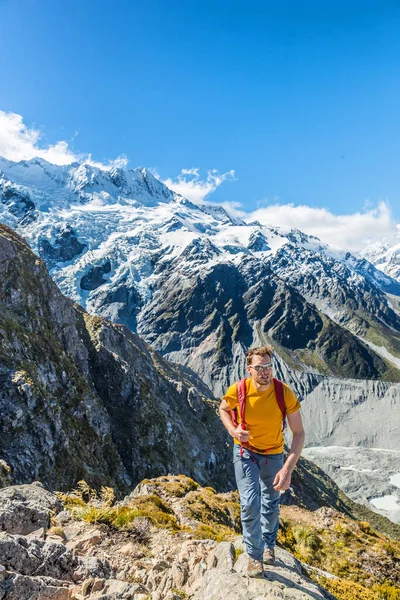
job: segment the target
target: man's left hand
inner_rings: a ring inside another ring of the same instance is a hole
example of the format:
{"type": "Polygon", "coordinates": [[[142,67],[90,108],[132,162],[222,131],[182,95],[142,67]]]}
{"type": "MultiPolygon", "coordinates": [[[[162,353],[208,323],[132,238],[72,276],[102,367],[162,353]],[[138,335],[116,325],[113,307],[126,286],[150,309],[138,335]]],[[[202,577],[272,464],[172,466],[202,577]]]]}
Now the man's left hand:
{"type": "Polygon", "coordinates": [[[278,491],[282,491],[286,490],[290,487],[291,479],[291,474],[288,470],[283,467],[276,475],[273,484],[274,489],[278,491]]]}

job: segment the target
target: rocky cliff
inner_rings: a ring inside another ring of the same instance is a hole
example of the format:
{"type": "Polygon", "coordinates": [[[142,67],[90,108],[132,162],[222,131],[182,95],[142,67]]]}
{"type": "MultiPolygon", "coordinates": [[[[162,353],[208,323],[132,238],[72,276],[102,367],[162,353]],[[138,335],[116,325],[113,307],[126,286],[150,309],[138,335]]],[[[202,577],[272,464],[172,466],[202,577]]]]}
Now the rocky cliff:
{"type": "Polygon", "coordinates": [[[90,316],[62,295],[49,276],[45,265],[19,236],[5,226],[0,226],[0,457],[10,465],[15,482],[29,482],[38,479],[53,489],[69,487],[82,477],[93,485],[107,483],[122,491],[154,473],[182,472],[193,476],[201,482],[211,482],[220,489],[228,486],[232,474],[224,467],[228,461],[227,437],[215,412],[216,404],[206,386],[190,371],[169,363],[123,326],[115,326],[101,318],[90,316]]]}

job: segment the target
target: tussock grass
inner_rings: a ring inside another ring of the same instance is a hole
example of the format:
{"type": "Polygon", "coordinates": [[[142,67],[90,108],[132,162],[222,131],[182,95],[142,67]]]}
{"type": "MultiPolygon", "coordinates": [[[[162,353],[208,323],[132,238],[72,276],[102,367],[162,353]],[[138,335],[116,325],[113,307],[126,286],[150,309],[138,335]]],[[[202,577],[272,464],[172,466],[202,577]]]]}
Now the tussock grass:
{"type": "Polygon", "coordinates": [[[115,497],[114,491],[110,488],[104,487],[99,492],[89,487],[85,481],[79,481],[76,489],[69,494],[57,493],[64,505],[71,513],[74,519],[94,524],[104,524],[119,530],[128,528],[138,519],[147,518],[153,526],[164,527],[175,531],[180,528],[170,506],[155,494],[135,497],[128,506],[114,505],[115,497]]]}
{"type": "Polygon", "coordinates": [[[216,524],[212,526],[210,525],[201,524],[196,528],[190,531],[195,539],[209,539],[214,540],[218,542],[228,541],[232,541],[236,538],[237,534],[235,531],[228,527],[221,525],[216,524]]]}
{"type": "Polygon", "coordinates": [[[329,579],[312,572],[308,575],[340,600],[400,600],[400,543],[374,531],[367,521],[355,521],[339,515],[336,522],[330,527],[318,527],[313,523],[312,514],[303,511],[301,515],[301,524],[294,518],[288,518],[281,516],[278,543],[306,563],[335,575],[339,579],[329,579]]]}
{"type": "MultiPolygon", "coordinates": [[[[153,489],[157,492],[164,492],[169,496],[178,498],[183,497],[190,492],[199,489],[200,485],[190,478],[184,475],[170,475],[164,476],[152,480],[146,479],[141,482],[143,484],[150,484],[153,489]]],[[[214,488],[206,488],[211,490],[214,488]]]]}
{"type": "Polygon", "coordinates": [[[221,495],[216,494],[215,491],[208,488],[202,488],[199,490],[191,492],[185,497],[184,505],[185,515],[201,523],[215,527],[215,525],[222,525],[232,530],[233,532],[240,533],[241,529],[240,518],[240,508],[237,496],[233,494],[221,495]]]}

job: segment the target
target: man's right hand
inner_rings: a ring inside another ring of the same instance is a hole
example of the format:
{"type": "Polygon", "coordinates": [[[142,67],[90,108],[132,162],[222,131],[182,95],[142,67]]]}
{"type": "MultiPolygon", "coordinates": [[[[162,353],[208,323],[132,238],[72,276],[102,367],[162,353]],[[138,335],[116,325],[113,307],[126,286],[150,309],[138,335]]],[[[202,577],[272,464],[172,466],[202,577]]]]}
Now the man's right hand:
{"type": "Polygon", "coordinates": [[[250,432],[241,428],[241,424],[235,429],[233,429],[231,435],[236,439],[241,442],[248,442],[250,438],[250,432]]]}

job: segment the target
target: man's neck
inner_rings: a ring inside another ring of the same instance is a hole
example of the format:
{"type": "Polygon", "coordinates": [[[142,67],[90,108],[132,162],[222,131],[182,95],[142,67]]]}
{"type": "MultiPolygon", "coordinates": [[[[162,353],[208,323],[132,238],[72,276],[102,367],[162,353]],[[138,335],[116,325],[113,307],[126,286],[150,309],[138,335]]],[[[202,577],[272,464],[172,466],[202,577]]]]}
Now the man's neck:
{"type": "Polygon", "coordinates": [[[257,391],[260,392],[264,392],[268,390],[271,386],[271,381],[267,384],[264,385],[259,383],[253,379],[253,384],[257,391]]]}

